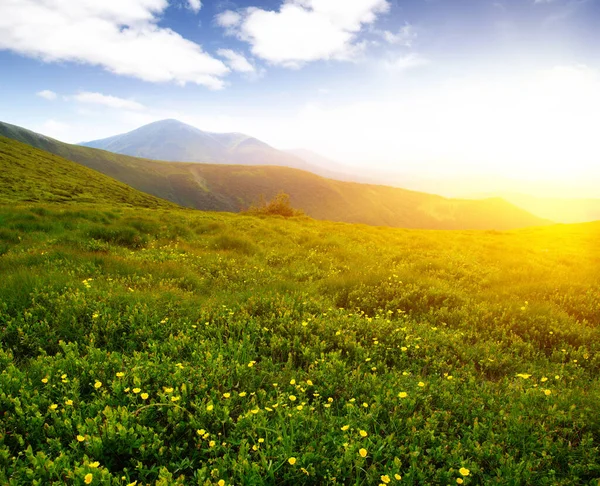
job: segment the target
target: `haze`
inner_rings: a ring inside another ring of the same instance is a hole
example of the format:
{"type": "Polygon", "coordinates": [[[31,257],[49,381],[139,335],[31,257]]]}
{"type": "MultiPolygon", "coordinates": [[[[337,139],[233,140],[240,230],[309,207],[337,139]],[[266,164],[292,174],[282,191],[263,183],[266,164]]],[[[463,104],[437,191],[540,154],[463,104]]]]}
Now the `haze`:
{"type": "Polygon", "coordinates": [[[595,139],[600,120],[600,88],[597,23],[600,18],[598,2],[561,0],[463,1],[310,0],[217,2],[149,0],[90,1],[42,0],[3,0],[0,15],[1,119],[70,143],[111,136],[159,119],[174,118],[211,132],[244,132],[281,149],[309,149],[358,170],[398,174],[401,186],[451,195],[463,195],[514,191],[556,197],[598,197],[600,149],[595,139]]]}

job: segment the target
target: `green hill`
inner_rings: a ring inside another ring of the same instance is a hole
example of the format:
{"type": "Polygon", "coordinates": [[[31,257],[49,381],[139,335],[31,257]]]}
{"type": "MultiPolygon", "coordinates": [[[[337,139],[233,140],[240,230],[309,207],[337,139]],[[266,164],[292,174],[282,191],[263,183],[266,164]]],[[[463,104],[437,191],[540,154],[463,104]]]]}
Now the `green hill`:
{"type": "Polygon", "coordinates": [[[0,123],[0,134],[29,144],[94,169],[146,193],[169,200],[183,206],[206,210],[237,212],[258,200],[261,195],[269,199],[281,191],[290,194],[292,204],[313,218],[396,227],[438,229],[509,229],[548,224],[547,220],[535,216],[501,199],[473,200],[449,199],[434,195],[384,186],[345,182],[328,179],[297,169],[273,166],[250,166],[163,162],[137,158],[60,142],[12,125],[0,123]]]}
{"type": "Polygon", "coordinates": [[[138,191],[120,182],[74,162],[0,135],[0,202],[44,202],[110,204],[157,208],[166,208],[175,207],[172,203],[138,191]]]}

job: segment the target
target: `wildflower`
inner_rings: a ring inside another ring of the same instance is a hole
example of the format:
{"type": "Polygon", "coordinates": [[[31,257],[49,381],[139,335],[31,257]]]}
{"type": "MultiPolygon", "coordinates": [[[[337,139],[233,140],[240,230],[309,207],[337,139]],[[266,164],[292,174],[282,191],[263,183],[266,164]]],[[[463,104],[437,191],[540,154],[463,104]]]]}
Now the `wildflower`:
{"type": "Polygon", "coordinates": [[[56,404],[51,404],[49,408],[52,410],[56,410],[58,407],[58,405],[56,404]]]}
{"type": "Polygon", "coordinates": [[[545,382],[549,379],[546,377],[542,377],[540,381],[543,382],[545,382]]]}
{"type": "Polygon", "coordinates": [[[452,380],[453,378],[453,376],[452,375],[448,375],[447,378],[447,380],[452,380]]]}
{"type": "Polygon", "coordinates": [[[144,400],[148,399],[149,395],[148,393],[143,393],[139,396],[144,400]]]}
{"type": "Polygon", "coordinates": [[[545,391],[544,389],[544,394],[547,396],[551,395],[551,390],[547,389],[545,391]]]}
{"type": "Polygon", "coordinates": [[[172,396],[171,399],[172,402],[176,402],[180,400],[180,396],[172,396]]]}
{"type": "Polygon", "coordinates": [[[124,377],[125,375],[125,373],[123,372],[117,372],[116,375],[118,377],[124,377]]]}
{"type": "Polygon", "coordinates": [[[171,387],[167,387],[165,388],[164,389],[165,393],[171,393],[173,392],[173,388],[171,387]]]}
{"type": "Polygon", "coordinates": [[[289,398],[290,401],[294,401],[298,398],[294,395],[290,395],[289,398]]]}
{"type": "Polygon", "coordinates": [[[132,390],[134,394],[136,394],[140,393],[141,389],[139,388],[135,388],[132,390]]]}
{"type": "Polygon", "coordinates": [[[402,346],[401,349],[401,351],[406,352],[408,348],[404,346],[402,346]]]}
{"type": "Polygon", "coordinates": [[[239,396],[243,398],[244,397],[248,394],[245,392],[241,392],[240,391],[239,396]]]}
{"type": "Polygon", "coordinates": [[[359,455],[364,458],[366,457],[368,452],[367,451],[365,448],[361,448],[359,451],[359,455]]]}
{"type": "Polygon", "coordinates": [[[400,474],[396,473],[394,476],[396,480],[400,481],[402,478],[400,474]]]}
{"type": "Polygon", "coordinates": [[[69,399],[65,401],[65,404],[69,406],[72,406],[73,404],[73,400],[69,399]]]}
{"type": "Polygon", "coordinates": [[[85,475],[84,480],[85,484],[91,484],[93,480],[93,475],[90,473],[89,473],[85,475]]]}
{"type": "Polygon", "coordinates": [[[96,381],[93,388],[98,389],[102,387],[102,382],[98,381],[96,381]]]}
{"type": "Polygon", "coordinates": [[[290,385],[294,385],[296,384],[296,380],[295,379],[291,379],[290,381],[290,385]]]}
{"type": "Polygon", "coordinates": [[[313,386],[313,383],[310,379],[306,381],[307,385],[309,386],[313,386]]]}
{"type": "Polygon", "coordinates": [[[457,484],[463,484],[463,479],[461,478],[457,478],[456,480],[457,484]]]}
{"type": "Polygon", "coordinates": [[[382,475],[380,478],[382,482],[386,484],[390,483],[391,479],[389,476],[390,475],[382,475]]]}
{"type": "Polygon", "coordinates": [[[470,470],[466,468],[462,467],[459,469],[459,473],[463,476],[466,476],[470,475],[470,470]]]}
{"type": "Polygon", "coordinates": [[[303,405],[299,405],[296,407],[298,411],[301,411],[303,409],[303,405]]]}
{"type": "Polygon", "coordinates": [[[516,374],[516,376],[521,378],[526,379],[530,378],[531,376],[530,374],[522,373],[518,373],[520,374],[516,374]]]}
{"type": "Polygon", "coordinates": [[[364,408],[368,408],[369,406],[369,404],[365,402],[364,401],[362,405],[364,408]]]}
{"type": "Polygon", "coordinates": [[[420,387],[424,387],[425,385],[425,383],[423,382],[419,382],[418,385],[420,387]]]}
{"type": "Polygon", "coordinates": [[[333,401],[333,398],[329,397],[327,401],[330,403],[334,402],[333,401]]]}
{"type": "Polygon", "coordinates": [[[213,410],[214,408],[215,407],[211,404],[209,404],[206,408],[209,412],[213,410]]]}
{"type": "Polygon", "coordinates": [[[342,432],[343,431],[347,431],[349,429],[349,425],[345,425],[341,427],[342,432]]]}
{"type": "Polygon", "coordinates": [[[264,443],[265,439],[263,438],[259,438],[258,441],[260,443],[264,443]]]}
{"type": "Polygon", "coordinates": [[[247,366],[251,368],[252,367],[255,365],[256,361],[250,361],[247,366]]]}
{"type": "Polygon", "coordinates": [[[291,457],[288,459],[288,463],[291,465],[294,465],[296,462],[297,461],[295,457],[291,457]]]}
{"type": "Polygon", "coordinates": [[[398,398],[406,398],[408,396],[407,392],[401,392],[398,394],[398,398]]]}
{"type": "Polygon", "coordinates": [[[368,433],[364,430],[360,430],[359,433],[361,437],[367,437],[368,435],[368,433]]]}
{"type": "Polygon", "coordinates": [[[94,461],[94,462],[89,463],[89,467],[94,468],[98,468],[100,464],[98,461],[94,461]]]}
{"type": "Polygon", "coordinates": [[[209,443],[209,447],[211,448],[215,446],[216,444],[217,443],[213,440],[212,439],[209,443]]]}
{"type": "Polygon", "coordinates": [[[82,442],[85,441],[85,437],[81,435],[77,435],[76,438],[78,442],[82,442]]]}
{"type": "Polygon", "coordinates": [[[224,393],[223,392],[223,397],[227,399],[230,398],[231,394],[228,392],[224,393]]]}
{"type": "Polygon", "coordinates": [[[198,435],[202,436],[207,432],[203,429],[197,429],[197,431],[196,431],[198,435]]]}
{"type": "Polygon", "coordinates": [[[44,377],[46,378],[44,378],[40,381],[42,381],[42,383],[47,384],[48,382],[48,378],[44,377]]]}
{"type": "Polygon", "coordinates": [[[217,484],[219,485],[217,486],[225,486],[226,483],[225,482],[223,479],[220,479],[217,484]]]}

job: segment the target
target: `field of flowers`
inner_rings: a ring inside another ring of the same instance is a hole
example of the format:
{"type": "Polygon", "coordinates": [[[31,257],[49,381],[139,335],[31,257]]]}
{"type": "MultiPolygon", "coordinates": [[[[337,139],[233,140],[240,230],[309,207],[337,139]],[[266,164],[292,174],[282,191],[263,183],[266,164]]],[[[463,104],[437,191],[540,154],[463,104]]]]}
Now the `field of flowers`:
{"type": "Polygon", "coordinates": [[[508,232],[416,231],[314,221],[303,216],[289,219],[162,209],[129,209],[105,206],[0,205],[0,485],[92,484],[141,485],[197,484],[201,485],[314,484],[383,485],[403,484],[600,485],[600,224],[561,226],[508,232]]]}

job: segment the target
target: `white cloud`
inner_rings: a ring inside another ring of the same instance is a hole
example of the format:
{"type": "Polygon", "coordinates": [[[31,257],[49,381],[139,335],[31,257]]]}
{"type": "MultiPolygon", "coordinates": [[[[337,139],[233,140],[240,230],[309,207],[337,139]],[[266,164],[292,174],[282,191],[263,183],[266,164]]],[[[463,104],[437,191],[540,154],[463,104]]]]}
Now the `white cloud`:
{"type": "Polygon", "coordinates": [[[384,62],[385,67],[390,70],[395,71],[404,71],[424,66],[430,63],[428,59],[423,57],[417,53],[412,52],[408,54],[399,56],[388,60],[384,62]]]}
{"type": "Polygon", "coordinates": [[[414,26],[407,24],[401,28],[398,33],[395,34],[389,31],[383,31],[382,34],[384,38],[387,42],[391,44],[395,44],[407,47],[412,47],[413,44],[417,37],[417,33],[414,26]]]}
{"type": "Polygon", "coordinates": [[[121,98],[109,95],[105,95],[97,92],[81,92],[68,98],[81,103],[103,105],[112,108],[131,110],[141,110],[145,108],[143,105],[135,101],[121,98]]]}
{"type": "Polygon", "coordinates": [[[226,59],[226,64],[234,71],[245,73],[255,73],[256,71],[255,67],[242,55],[230,49],[219,49],[217,52],[218,55],[226,59]]]}
{"type": "Polygon", "coordinates": [[[0,18],[0,49],[6,49],[47,62],[70,61],[100,66],[115,74],[135,77],[149,82],[175,82],[179,84],[194,83],[214,89],[223,88],[223,78],[229,71],[225,64],[203,51],[201,46],[184,38],[172,30],[157,26],[159,16],[168,6],[168,0],[79,0],[75,2],[68,0],[2,0],[2,14],[0,18]]]}
{"type": "Polygon", "coordinates": [[[194,13],[198,13],[200,10],[202,5],[200,0],[188,0],[188,8],[194,12],[194,13]]]}
{"type": "Polygon", "coordinates": [[[230,11],[223,12],[216,19],[217,23],[226,28],[227,33],[235,33],[239,39],[249,43],[253,54],[274,64],[279,64],[289,67],[298,67],[307,62],[331,59],[346,60],[354,58],[363,47],[360,43],[356,43],[357,37],[363,26],[374,22],[379,14],[387,12],[390,6],[387,0],[286,0],[277,11],[260,9],[255,7],[245,9],[242,14],[230,11]]]}
{"type": "Polygon", "coordinates": [[[36,95],[50,101],[54,100],[57,98],[57,94],[54,92],[50,90],[43,90],[38,92],[37,91],[36,95]]]}

